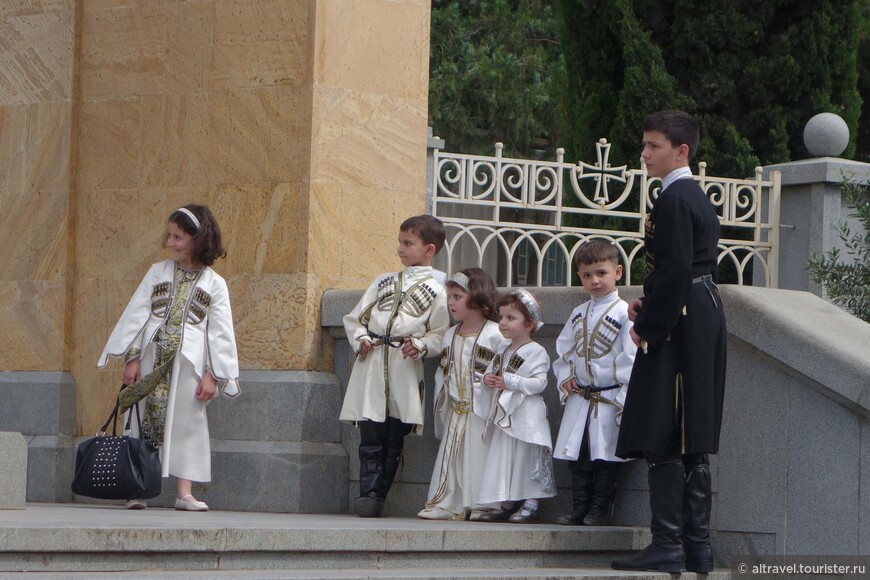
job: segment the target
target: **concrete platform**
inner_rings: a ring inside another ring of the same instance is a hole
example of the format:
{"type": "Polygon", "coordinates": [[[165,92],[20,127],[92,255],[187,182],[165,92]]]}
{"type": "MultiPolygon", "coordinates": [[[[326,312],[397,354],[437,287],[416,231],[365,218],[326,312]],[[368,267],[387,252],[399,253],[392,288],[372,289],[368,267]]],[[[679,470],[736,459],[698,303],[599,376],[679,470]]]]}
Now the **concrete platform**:
{"type": "Polygon", "coordinates": [[[7,512],[0,522],[0,571],[37,571],[46,572],[166,570],[210,571],[223,570],[437,568],[519,568],[584,567],[605,565],[613,555],[641,548],[649,542],[649,531],[636,528],[575,528],[544,524],[534,525],[494,524],[467,522],[433,522],[409,518],[364,519],[349,515],[316,515],[213,511],[205,513],[180,512],[163,508],[129,511],[119,505],[27,504],[25,511],[7,512]]]}
{"type": "MultiPolygon", "coordinates": [[[[118,505],[47,504],[29,503],[24,511],[4,512],[0,518],[0,580],[25,578],[54,579],[265,579],[338,579],[357,580],[370,578],[445,579],[467,578],[594,579],[649,578],[659,580],[672,580],[668,574],[615,572],[608,568],[610,559],[645,546],[651,538],[647,529],[624,527],[590,528],[544,524],[529,525],[426,521],[413,518],[362,519],[351,515],[321,515],[212,511],[205,513],[179,512],[161,507],[131,512],[118,505]]],[[[724,580],[729,572],[718,571],[707,579],[724,580]]],[[[695,574],[684,574],[683,578],[691,580],[695,574]]]]}
{"type": "MultiPolygon", "coordinates": [[[[509,580],[632,580],[636,579],[655,580],[728,580],[731,574],[726,570],[717,570],[705,576],[692,573],[685,573],[679,576],[662,573],[624,572],[601,569],[574,569],[552,568],[518,569],[493,569],[465,568],[461,569],[421,570],[417,569],[375,570],[286,570],[270,571],[248,570],[196,572],[124,572],[38,573],[39,580],[76,580],[80,579],[109,580],[206,580],[215,579],[258,580],[363,580],[386,579],[421,580],[457,580],[470,579],[509,580]]],[[[0,574],[0,580],[35,579],[36,575],[28,573],[0,574]]]]}

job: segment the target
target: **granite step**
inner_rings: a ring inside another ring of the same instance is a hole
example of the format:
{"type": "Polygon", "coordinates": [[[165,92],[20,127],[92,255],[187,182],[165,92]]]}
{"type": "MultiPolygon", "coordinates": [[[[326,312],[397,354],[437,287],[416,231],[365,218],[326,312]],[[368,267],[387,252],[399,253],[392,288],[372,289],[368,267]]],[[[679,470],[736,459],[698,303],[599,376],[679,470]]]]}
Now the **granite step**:
{"type": "Polygon", "coordinates": [[[730,580],[729,570],[717,570],[705,576],[686,572],[679,576],[663,573],[641,572],[622,572],[604,569],[580,568],[485,569],[479,568],[424,570],[406,568],[389,570],[239,570],[215,571],[172,571],[96,572],[32,573],[0,573],[0,580],[24,580],[38,578],[42,580],[76,580],[80,579],[107,580],[219,580],[223,579],[246,580],[364,580],[387,579],[422,580],[451,580],[474,579],[507,580],[665,580],[730,580]]]}
{"type": "Polygon", "coordinates": [[[0,577],[81,578],[468,578],[618,578],[653,577],[665,579],[666,574],[614,572],[608,568],[610,560],[646,546],[650,539],[648,529],[627,527],[570,527],[547,524],[530,525],[428,521],[412,518],[365,519],[350,515],[294,514],[212,511],[204,513],[179,512],[161,507],[129,512],[119,505],[29,504],[23,510],[4,512],[0,518],[0,577]]]}

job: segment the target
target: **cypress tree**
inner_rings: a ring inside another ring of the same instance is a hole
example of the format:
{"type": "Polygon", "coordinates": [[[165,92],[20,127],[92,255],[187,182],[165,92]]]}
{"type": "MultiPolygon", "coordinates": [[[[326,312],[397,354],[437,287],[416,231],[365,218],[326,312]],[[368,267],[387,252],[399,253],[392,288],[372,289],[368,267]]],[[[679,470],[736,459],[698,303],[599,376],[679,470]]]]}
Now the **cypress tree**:
{"type": "MultiPolygon", "coordinates": [[[[813,115],[827,110],[843,116],[853,136],[844,157],[854,154],[861,104],[857,83],[859,30],[863,27],[863,0],[733,0],[601,0],[597,2],[559,0],[559,18],[573,18],[572,25],[560,27],[565,53],[580,52],[591,43],[609,51],[601,66],[569,68],[574,59],[566,59],[568,79],[576,75],[575,85],[614,87],[608,98],[618,104],[609,136],[599,134],[605,121],[588,122],[590,111],[582,109],[585,104],[597,102],[594,97],[566,101],[566,126],[576,133],[568,142],[581,143],[605,136],[621,144],[613,150],[613,163],[636,165],[635,155],[622,143],[622,135],[632,132],[635,140],[641,119],[657,109],[676,105],[694,114],[701,124],[703,137],[697,158],[707,161],[711,173],[722,175],[750,175],[755,166],[808,157],[802,138],[804,125],[813,115]],[[607,15],[610,21],[600,21],[595,14],[607,15]],[[661,95],[659,103],[650,93],[661,95]],[[622,66],[614,73],[612,66],[622,66]]],[[[607,103],[595,109],[609,116],[614,105],[607,103]]]]}

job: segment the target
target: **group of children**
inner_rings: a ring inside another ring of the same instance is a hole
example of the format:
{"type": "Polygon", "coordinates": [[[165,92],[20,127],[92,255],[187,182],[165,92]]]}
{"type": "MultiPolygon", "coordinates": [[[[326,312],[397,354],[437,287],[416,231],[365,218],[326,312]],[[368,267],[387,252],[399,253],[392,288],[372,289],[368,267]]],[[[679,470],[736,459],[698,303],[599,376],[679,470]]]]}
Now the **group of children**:
{"type": "MultiPolygon", "coordinates": [[[[687,166],[700,141],[698,123],[683,111],[659,111],[643,122],[643,159],[649,177],[662,179],[660,191],[644,225],[647,270],[643,297],[625,304],[614,287],[623,274],[616,247],[601,240],[590,240],[576,250],[577,273],[591,299],[574,309],[558,338],[553,368],[564,412],[554,449],[543,397],[551,364],[545,349],[531,339],[543,323],[540,305],[526,289],[515,289],[498,298],[491,276],[479,268],[462,269],[445,280],[430,264],[446,240],[443,224],[432,216],[411,217],[400,226],[398,254],[404,269],[377,277],[344,322],[356,359],[339,418],[359,425],[360,494],[353,507],[361,517],[383,516],[385,500],[401,463],[405,435],[423,427],[423,356],[442,356],[436,376],[435,431],[441,441],[422,518],[527,523],[540,521],[538,500],[555,495],[552,458],[571,461],[573,509],[556,521],[564,525],[604,525],[611,509],[620,461],[643,457],[648,462],[652,542],[637,554],[612,562],[613,569],[708,572],[713,569],[710,523],[712,493],[709,453],[717,453],[721,428],[727,347],[725,315],[717,284],[719,219],[687,166]]],[[[192,482],[211,480],[206,404],[218,394],[238,395],[238,362],[227,283],[209,267],[225,253],[218,224],[206,206],[188,204],[169,215],[164,243],[172,258],[151,266],[109,338],[98,365],[104,367],[109,356],[125,358],[124,387],[118,398],[125,408],[137,406],[144,420],[132,430],[159,443],[163,474],[177,477],[176,510],[206,511],[209,507],[193,495],[192,482]]],[[[144,500],[130,498],[128,509],[146,508],[144,500]]]]}
{"type": "Polygon", "coordinates": [[[421,431],[423,424],[423,357],[441,355],[435,378],[434,409],[435,434],[440,440],[427,501],[417,517],[434,520],[457,519],[491,522],[535,523],[540,521],[539,500],[556,495],[552,458],[571,461],[574,500],[571,512],[557,521],[566,525],[604,525],[610,512],[620,461],[615,452],[619,421],[636,349],[629,335],[628,307],[614,288],[623,275],[617,248],[605,240],[591,240],[578,247],[576,259],[580,281],[592,299],[575,308],[556,342],[558,358],[552,363],[565,413],[554,451],[543,393],[547,387],[551,361],[544,347],[533,340],[533,334],[543,326],[541,307],[533,295],[523,288],[512,289],[499,298],[492,278],[481,268],[462,269],[445,279],[430,264],[445,240],[444,225],[434,216],[412,216],[400,226],[398,254],[404,270],[378,276],[343,322],[356,358],[339,418],[359,425],[360,493],[354,507],[361,517],[378,517],[384,514],[384,503],[397,472],[406,434],[421,431]],[[449,328],[450,315],[457,323],[449,328]]]}

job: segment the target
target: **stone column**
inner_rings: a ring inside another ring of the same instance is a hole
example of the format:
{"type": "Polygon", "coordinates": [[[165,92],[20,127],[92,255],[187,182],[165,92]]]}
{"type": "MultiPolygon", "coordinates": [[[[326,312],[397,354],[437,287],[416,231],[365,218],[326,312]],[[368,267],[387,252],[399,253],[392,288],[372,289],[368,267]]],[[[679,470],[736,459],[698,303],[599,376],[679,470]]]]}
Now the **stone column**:
{"type": "Polygon", "coordinates": [[[870,164],[829,157],[824,157],[768,166],[764,168],[764,179],[768,179],[771,171],[781,171],[782,181],[780,219],[781,226],[780,235],[779,288],[809,291],[822,297],[822,288],[810,280],[810,272],[805,268],[812,253],[826,253],[835,248],[840,248],[842,256],[848,259],[836,229],[837,223],[842,220],[851,223],[853,232],[860,225],[855,218],[848,217],[855,210],[843,203],[840,191],[840,185],[844,178],[865,182],[870,179],[870,164]]]}
{"type": "MultiPolygon", "coordinates": [[[[33,381],[49,379],[75,388],[74,434],[91,435],[107,415],[121,380],[121,362],[114,361],[107,372],[93,369],[104,342],[147,267],[167,256],[161,246],[166,217],[177,207],[192,202],[209,204],[221,224],[229,256],[214,267],[227,281],[231,295],[242,370],[242,398],[210,404],[215,474],[209,492],[234,499],[231,509],[339,510],[346,501],[346,456],[338,444],[340,388],[332,373],[332,343],[319,325],[320,296],[325,288],[359,288],[381,271],[397,268],[395,252],[398,224],[407,216],[424,212],[430,0],[238,0],[77,2],[69,0],[45,3],[0,2],[0,180],[2,254],[0,266],[0,369],[42,372],[33,381]],[[327,479],[344,477],[339,501],[302,480],[316,472],[327,479]],[[283,486],[279,498],[253,500],[270,487],[283,486]],[[69,372],[65,379],[44,371],[69,372]],[[285,483],[257,479],[266,474],[285,483]]],[[[0,386],[28,384],[19,374],[0,386]]]]}

